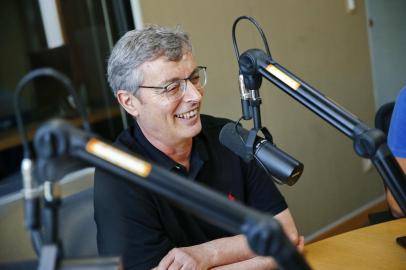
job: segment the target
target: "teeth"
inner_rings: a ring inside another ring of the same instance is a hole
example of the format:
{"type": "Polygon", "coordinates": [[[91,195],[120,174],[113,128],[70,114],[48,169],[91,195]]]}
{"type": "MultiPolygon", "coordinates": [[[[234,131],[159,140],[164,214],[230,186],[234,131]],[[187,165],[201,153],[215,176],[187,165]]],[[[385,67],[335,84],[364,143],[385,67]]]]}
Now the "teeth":
{"type": "Polygon", "coordinates": [[[198,113],[198,109],[194,109],[194,110],[187,112],[175,115],[177,118],[188,119],[192,118],[193,117],[198,113]]]}

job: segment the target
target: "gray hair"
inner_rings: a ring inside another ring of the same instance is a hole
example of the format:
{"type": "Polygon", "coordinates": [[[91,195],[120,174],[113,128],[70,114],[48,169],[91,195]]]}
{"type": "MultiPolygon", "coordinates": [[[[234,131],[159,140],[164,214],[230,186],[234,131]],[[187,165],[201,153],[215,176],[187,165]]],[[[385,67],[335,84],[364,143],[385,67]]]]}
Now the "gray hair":
{"type": "Polygon", "coordinates": [[[115,95],[118,90],[125,90],[129,91],[134,95],[143,81],[143,76],[142,72],[139,68],[143,63],[154,60],[162,56],[166,57],[171,61],[179,61],[186,52],[192,52],[192,47],[187,33],[183,32],[179,27],[173,28],[157,26],[149,26],[141,30],[133,30],[128,32],[115,44],[108,61],[107,73],[108,77],[108,81],[115,95]]]}

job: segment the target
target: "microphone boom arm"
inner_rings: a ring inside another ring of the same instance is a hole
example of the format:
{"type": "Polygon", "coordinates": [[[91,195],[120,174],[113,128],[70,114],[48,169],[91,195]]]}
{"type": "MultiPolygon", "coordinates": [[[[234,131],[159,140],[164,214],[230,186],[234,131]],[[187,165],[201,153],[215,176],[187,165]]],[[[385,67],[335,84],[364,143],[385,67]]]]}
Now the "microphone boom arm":
{"type": "MultiPolygon", "coordinates": [[[[217,193],[182,177],[118,149],[60,120],[54,120],[40,127],[36,134],[34,142],[38,158],[44,166],[39,170],[40,174],[56,171],[46,167],[55,165],[52,160],[59,157],[69,155],[78,158],[104,169],[148,190],[155,192],[179,204],[209,222],[233,233],[241,233],[245,235],[252,250],[259,255],[266,256],[273,256],[282,269],[310,269],[306,262],[284,233],[279,223],[271,216],[245,206],[238,202],[231,202],[217,193]]],[[[40,177],[53,177],[47,174],[40,177]]]]}
{"type": "Polygon", "coordinates": [[[319,91],[312,87],[302,80],[274,61],[264,52],[258,49],[250,49],[242,54],[239,59],[240,70],[243,75],[254,75],[259,74],[275,85],[326,121],[348,137],[353,140],[354,150],[359,156],[370,159],[376,168],[398,203],[403,212],[406,213],[406,177],[387,145],[385,136],[382,131],[374,128],[370,128],[358,118],[346,110],[329,99],[319,91]]]}

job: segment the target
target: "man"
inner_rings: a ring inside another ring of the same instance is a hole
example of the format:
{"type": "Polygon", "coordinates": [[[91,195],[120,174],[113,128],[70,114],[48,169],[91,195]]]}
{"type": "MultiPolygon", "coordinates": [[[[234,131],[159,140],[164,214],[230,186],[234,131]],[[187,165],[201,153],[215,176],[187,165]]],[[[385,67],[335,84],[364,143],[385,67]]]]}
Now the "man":
{"type": "MultiPolygon", "coordinates": [[[[397,98],[394,109],[392,115],[388,136],[388,144],[392,152],[399,164],[404,173],[406,173],[406,85],[400,92],[397,98]]],[[[387,199],[389,206],[393,216],[397,218],[405,216],[388,188],[386,191],[387,199]]]]}
{"type": "MultiPolygon", "coordinates": [[[[199,114],[206,81],[206,68],[197,65],[192,53],[192,48],[187,34],[177,29],[152,26],[142,30],[129,32],[120,39],[113,49],[108,64],[108,80],[120,105],[135,119],[134,125],[119,135],[115,145],[136,154],[165,168],[224,194],[231,200],[239,200],[257,209],[271,213],[279,220],[288,236],[300,250],[303,246],[303,237],[299,237],[292,217],[283,198],[270,178],[255,163],[247,164],[219,143],[218,137],[220,129],[229,121],[199,114]]],[[[235,236],[205,222],[163,198],[157,195],[98,169],[95,176],[95,217],[98,231],[97,236],[100,255],[122,255],[126,269],[209,269],[268,269],[276,264],[271,258],[257,257],[250,250],[243,235],[235,236]]]]}

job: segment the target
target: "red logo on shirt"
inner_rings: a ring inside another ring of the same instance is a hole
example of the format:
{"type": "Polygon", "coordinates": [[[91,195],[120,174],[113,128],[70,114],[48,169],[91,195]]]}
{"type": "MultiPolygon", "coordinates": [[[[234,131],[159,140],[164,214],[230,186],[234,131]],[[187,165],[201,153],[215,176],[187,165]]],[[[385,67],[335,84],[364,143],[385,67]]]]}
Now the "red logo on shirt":
{"type": "Polygon", "coordinates": [[[234,201],[235,201],[236,198],[235,197],[231,192],[229,192],[227,198],[229,199],[227,200],[234,201]]]}

